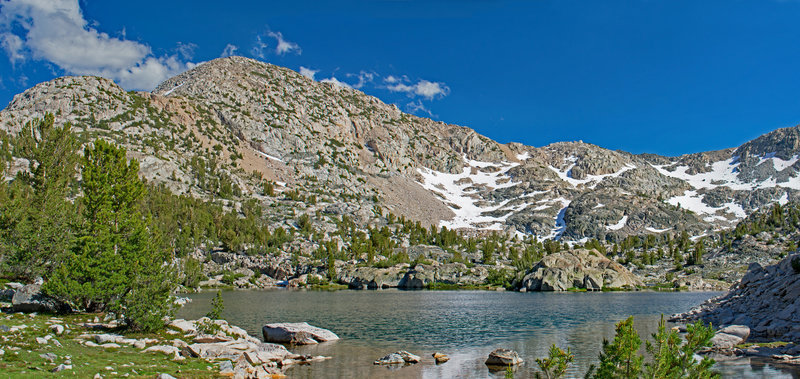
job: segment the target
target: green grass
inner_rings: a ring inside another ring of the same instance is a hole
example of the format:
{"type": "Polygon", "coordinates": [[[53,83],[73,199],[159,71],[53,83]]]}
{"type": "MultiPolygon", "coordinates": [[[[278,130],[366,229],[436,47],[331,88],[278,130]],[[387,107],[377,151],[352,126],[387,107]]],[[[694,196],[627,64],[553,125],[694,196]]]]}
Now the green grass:
{"type": "MultiPolygon", "coordinates": [[[[7,340],[0,341],[0,345],[5,352],[0,358],[0,377],[21,378],[60,378],[65,377],[90,378],[98,373],[105,377],[113,377],[127,375],[132,378],[151,378],[160,373],[167,373],[176,377],[207,378],[219,377],[215,363],[196,358],[190,358],[180,361],[172,361],[169,356],[159,353],[144,353],[130,346],[124,345],[117,349],[107,349],[100,347],[88,347],[79,343],[76,339],[80,334],[91,332],[76,324],[93,320],[96,316],[102,319],[102,315],[77,314],[57,317],[67,329],[62,335],[56,336],[46,345],[41,345],[36,342],[36,337],[44,337],[52,333],[47,323],[51,316],[47,315],[31,316],[17,313],[9,315],[0,315],[0,325],[12,326],[25,324],[28,328],[15,332],[0,332],[0,336],[7,340]],[[69,355],[73,369],[55,373],[49,371],[67,360],[69,355]],[[58,357],[53,363],[39,356],[45,353],[53,353],[58,357]],[[58,347],[53,343],[54,339],[61,343],[63,347],[58,347]]],[[[142,334],[126,334],[125,338],[156,338],[165,341],[181,338],[181,334],[172,335],[163,331],[158,333],[142,334]]],[[[159,344],[171,344],[166,341],[159,344]]]]}
{"type": "Polygon", "coordinates": [[[789,342],[779,341],[773,341],[775,342],[755,343],[742,343],[736,346],[736,348],[743,349],[749,348],[752,347],[761,347],[774,348],[781,347],[785,346],[789,344],[789,342]]]}

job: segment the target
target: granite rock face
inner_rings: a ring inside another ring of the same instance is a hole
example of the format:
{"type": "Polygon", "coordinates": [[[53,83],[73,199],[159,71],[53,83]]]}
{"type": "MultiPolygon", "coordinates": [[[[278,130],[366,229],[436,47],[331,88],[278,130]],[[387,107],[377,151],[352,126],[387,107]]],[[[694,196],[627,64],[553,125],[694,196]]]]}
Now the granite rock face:
{"type": "Polygon", "coordinates": [[[528,291],[564,291],[571,288],[591,290],[601,290],[605,288],[625,288],[632,289],[643,285],[642,281],[623,266],[593,250],[580,249],[576,250],[560,252],[546,256],[527,273],[522,280],[521,287],[528,291]]]}
{"type": "Polygon", "coordinates": [[[672,316],[673,321],[687,321],[702,320],[722,327],[737,325],[737,328],[732,328],[727,333],[757,341],[766,341],[775,340],[791,342],[800,342],[800,255],[795,253],[786,257],[776,264],[764,267],[757,263],[753,263],[744,277],[725,294],[711,299],[687,312],[672,316]],[[746,327],[749,333],[744,333],[746,327]]]}

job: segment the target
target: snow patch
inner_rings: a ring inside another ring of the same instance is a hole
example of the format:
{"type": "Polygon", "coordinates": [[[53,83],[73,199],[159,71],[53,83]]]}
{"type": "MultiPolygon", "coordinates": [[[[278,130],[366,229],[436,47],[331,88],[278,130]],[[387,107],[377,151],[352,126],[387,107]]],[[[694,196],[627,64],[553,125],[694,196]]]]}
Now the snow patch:
{"type": "Polygon", "coordinates": [[[269,159],[274,160],[279,162],[284,163],[284,161],[278,157],[267,154],[258,150],[253,150],[257,153],[269,159]]]}
{"type": "Polygon", "coordinates": [[[566,158],[566,162],[572,162],[572,164],[563,171],[549,165],[547,167],[556,173],[560,179],[569,183],[574,187],[581,185],[588,185],[589,188],[595,188],[596,185],[607,178],[618,177],[625,172],[636,168],[636,166],[631,164],[627,164],[617,172],[609,174],[597,175],[587,175],[585,179],[573,179],[571,172],[575,166],[578,158],[573,156],[566,158]]]}
{"type": "Polygon", "coordinates": [[[612,225],[607,225],[605,229],[615,231],[621,229],[626,225],[628,220],[628,215],[624,215],[616,224],[612,225]]]}
{"type": "Polygon", "coordinates": [[[171,94],[172,92],[181,87],[186,83],[184,82],[172,88],[164,93],[163,96],[167,96],[171,94]]]}
{"type": "Polygon", "coordinates": [[[529,152],[525,152],[516,155],[516,158],[521,161],[524,161],[530,158],[531,157],[529,152]]]}
{"type": "Polygon", "coordinates": [[[658,229],[650,227],[646,227],[645,230],[646,230],[653,233],[662,233],[670,230],[673,228],[658,229]]]}
{"type": "MultiPolygon", "coordinates": [[[[439,226],[452,229],[465,228],[475,228],[483,230],[502,230],[506,219],[511,215],[511,211],[500,217],[490,216],[485,216],[484,213],[499,210],[506,206],[510,200],[487,205],[485,200],[475,194],[474,186],[484,186],[492,190],[517,186],[520,182],[514,182],[507,172],[520,164],[506,162],[496,163],[471,160],[464,158],[467,164],[461,173],[453,174],[422,168],[417,170],[422,177],[421,185],[426,189],[441,195],[450,209],[455,215],[452,220],[442,220],[439,226]],[[480,168],[496,167],[498,171],[490,173],[480,170],[480,168]]],[[[523,204],[515,207],[523,207],[528,205],[523,204]]]]}
{"type": "Polygon", "coordinates": [[[761,162],[760,160],[759,165],[768,160],[770,160],[772,164],[776,171],[780,172],[790,167],[800,160],[800,155],[796,155],[788,160],[784,160],[775,156],[775,152],[764,155],[766,156],[761,157],[761,162]]]}

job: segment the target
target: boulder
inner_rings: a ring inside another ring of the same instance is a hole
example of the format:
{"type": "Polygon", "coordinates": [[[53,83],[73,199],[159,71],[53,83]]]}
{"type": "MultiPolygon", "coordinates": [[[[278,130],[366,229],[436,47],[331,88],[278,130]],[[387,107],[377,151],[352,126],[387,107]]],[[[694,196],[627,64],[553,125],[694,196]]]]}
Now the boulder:
{"type": "Polygon", "coordinates": [[[437,353],[433,353],[432,356],[437,364],[441,364],[447,362],[449,359],[450,358],[446,355],[441,353],[435,352],[437,353]]]}
{"type": "Polygon", "coordinates": [[[407,351],[400,351],[391,353],[373,362],[376,365],[407,364],[414,364],[418,363],[421,359],[419,356],[412,354],[407,351]]]}
{"type": "Polygon", "coordinates": [[[197,333],[197,328],[194,322],[181,319],[177,319],[172,321],[169,325],[180,330],[181,332],[189,334],[190,333],[197,333]]]}
{"type": "MultiPolygon", "coordinates": [[[[168,355],[174,355],[178,354],[180,350],[176,347],[167,345],[156,345],[148,348],[143,351],[144,352],[157,352],[162,353],[168,355]]],[[[117,347],[119,347],[118,344],[117,347]]]]}
{"type": "Polygon", "coordinates": [[[95,342],[98,344],[110,343],[114,343],[124,338],[120,335],[112,334],[99,334],[94,336],[95,338],[95,342]]]}
{"type": "Polygon", "coordinates": [[[750,333],[750,328],[742,325],[731,325],[717,331],[710,341],[713,349],[724,350],[732,349],[736,346],[746,341],[750,333]]]}
{"type": "Polygon", "coordinates": [[[623,288],[632,289],[644,285],[642,281],[623,266],[593,250],[577,249],[578,250],[564,251],[546,256],[531,269],[523,278],[520,286],[527,291],[564,291],[570,288],[575,288],[591,290],[601,290],[605,288],[623,288]]]}
{"type": "Polygon", "coordinates": [[[13,311],[26,313],[35,312],[50,313],[65,312],[69,310],[68,306],[52,298],[41,293],[41,285],[37,284],[30,284],[18,289],[14,294],[11,301],[13,311]]]}
{"type": "Polygon", "coordinates": [[[305,322],[301,323],[276,323],[263,326],[262,331],[264,342],[291,343],[298,340],[306,344],[313,344],[323,342],[338,340],[338,336],[329,330],[324,329],[312,326],[305,322]],[[296,338],[297,333],[306,333],[302,335],[296,338]]]}
{"type": "Polygon", "coordinates": [[[405,362],[401,355],[395,353],[391,353],[373,362],[376,365],[385,365],[404,364],[405,362]]]}
{"type": "Polygon", "coordinates": [[[370,289],[397,288],[404,277],[408,268],[408,264],[400,264],[387,268],[361,267],[347,265],[338,270],[336,277],[337,282],[346,284],[353,289],[370,289]]]}
{"type": "Polygon", "coordinates": [[[490,353],[485,363],[488,366],[512,366],[517,365],[523,363],[523,360],[519,356],[519,354],[515,351],[508,349],[499,348],[490,353]]]}

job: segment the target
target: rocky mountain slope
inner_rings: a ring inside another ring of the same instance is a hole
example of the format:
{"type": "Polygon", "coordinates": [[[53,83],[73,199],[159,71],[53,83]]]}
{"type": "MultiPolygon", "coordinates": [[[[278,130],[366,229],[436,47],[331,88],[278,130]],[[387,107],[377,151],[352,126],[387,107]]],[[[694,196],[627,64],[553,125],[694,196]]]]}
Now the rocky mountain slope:
{"type": "MultiPolygon", "coordinates": [[[[687,155],[675,158],[613,151],[582,142],[563,142],[537,148],[516,143],[500,144],[467,128],[412,116],[358,91],[308,79],[291,70],[237,56],[212,60],[163,83],[151,93],[126,92],[109,80],[95,77],[64,77],[37,85],[17,96],[0,114],[0,130],[15,134],[29,120],[53,113],[58,124],[70,122],[85,142],[99,136],[126,146],[130,155],[141,161],[142,174],[147,180],[165,184],[171,191],[219,201],[234,209],[247,199],[256,199],[276,223],[288,224],[297,213],[347,216],[361,226],[376,224],[376,212],[387,211],[426,224],[474,232],[503,231],[509,234],[530,234],[541,238],[617,240],[632,235],[686,232],[696,236],[731,226],[755,210],[773,203],[799,199],[800,127],[780,129],[733,149],[687,155]],[[304,201],[304,208],[287,207],[271,195],[272,190],[304,201]]],[[[316,227],[325,230],[335,227],[315,218],[316,227]]],[[[16,170],[26,166],[24,161],[15,160],[16,170]]]]}

